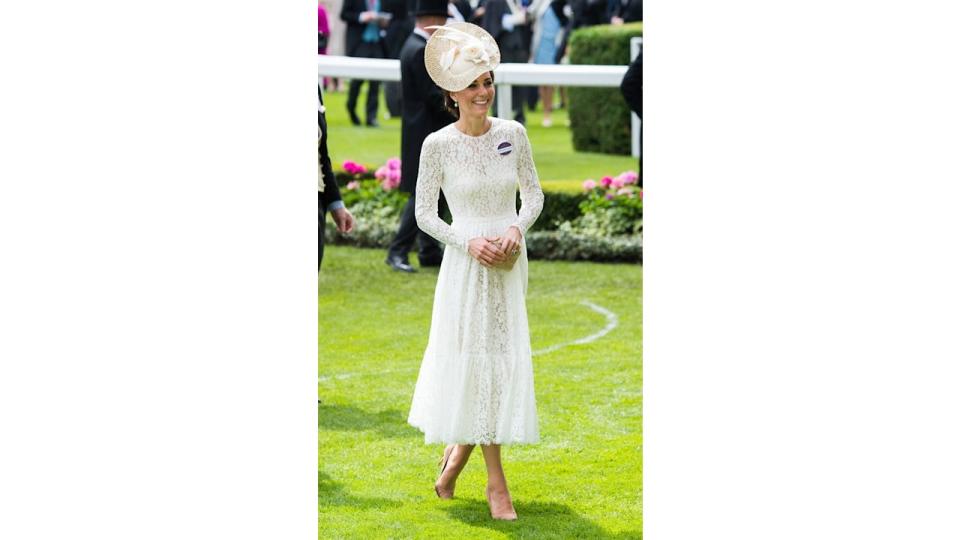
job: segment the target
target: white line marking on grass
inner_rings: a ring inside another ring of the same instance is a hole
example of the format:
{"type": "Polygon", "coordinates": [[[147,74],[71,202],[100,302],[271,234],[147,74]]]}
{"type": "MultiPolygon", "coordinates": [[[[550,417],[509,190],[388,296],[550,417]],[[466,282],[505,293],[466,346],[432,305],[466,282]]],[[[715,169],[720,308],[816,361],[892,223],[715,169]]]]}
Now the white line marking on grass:
{"type": "Polygon", "coordinates": [[[350,372],[338,374],[330,376],[322,376],[318,377],[318,382],[326,382],[332,380],[341,380],[360,375],[364,375],[379,376],[407,372],[415,369],[419,369],[419,366],[411,366],[406,368],[400,368],[371,372],[350,372]]]}
{"type": "MultiPolygon", "coordinates": [[[[546,354],[568,346],[591,343],[605,336],[619,325],[619,320],[617,315],[611,311],[598,305],[588,301],[582,301],[581,304],[606,317],[607,323],[605,327],[596,333],[587,336],[573,341],[558,344],[532,352],[532,356],[546,354]]],[[[371,372],[350,372],[327,376],[318,377],[318,382],[325,382],[333,380],[341,380],[360,375],[380,376],[384,375],[408,372],[412,370],[419,369],[419,366],[410,366],[410,367],[371,372]]]]}
{"type": "Polygon", "coordinates": [[[572,345],[576,345],[590,343],[599,339],[607,334],[619,325],[619,320],[617,315],[611,311],[598,305],[588,301],[582,301],[580,305],[585,305],[594,311],[605,316],[607,320],[606,326],[598,332],[574,341],[559,344],[532,352],[534,356],[548,353],[572,345]]]}

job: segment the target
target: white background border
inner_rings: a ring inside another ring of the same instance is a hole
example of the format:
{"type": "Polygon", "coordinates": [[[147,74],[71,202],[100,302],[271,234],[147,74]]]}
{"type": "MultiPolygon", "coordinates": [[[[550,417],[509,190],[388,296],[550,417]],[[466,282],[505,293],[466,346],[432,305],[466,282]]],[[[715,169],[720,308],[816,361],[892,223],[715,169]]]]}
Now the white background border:
{"type": "Polygon", "coordinates": [[[316,227],[316,110],[315,3],[306,1],[258,4],[203,0],[142,3],[94,0],[90,2],[21,3],[5,7],[0,22],[3,79],[0,238],[3,277],[0,281],[0,435],[4,456],[0,463],[0,538],[231,538],[316,539],[317,442],[316,421],[317,336],[316,227]]]}
{"type": "Polygon", "coordinates": [[[645,317],[644,526],[647,540],[720,538],[745,539],[959,538],[960,496],[958,418],[960,263],[956,255],[960,191],[960,84],[957,73],[956,6],[923,0],[901,5],[857,1],[803,2],[648,2],[645,17],[645,317]]]}

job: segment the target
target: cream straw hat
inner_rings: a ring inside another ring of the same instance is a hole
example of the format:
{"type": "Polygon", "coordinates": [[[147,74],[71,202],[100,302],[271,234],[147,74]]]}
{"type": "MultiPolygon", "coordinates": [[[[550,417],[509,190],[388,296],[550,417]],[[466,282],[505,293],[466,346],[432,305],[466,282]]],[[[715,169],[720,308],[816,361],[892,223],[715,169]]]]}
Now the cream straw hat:
{"type": "Polygon", "coordinates": [[[432,26],[426,28],[435,30],[427,42],[424,53],[425,65],[429,75],[437,85],[448,91],[461,91],[483,73],[494,70],[500,64],[500,51],[494,39],[479,26],[464,22],[456,22],[443,26],[432,26]]]}

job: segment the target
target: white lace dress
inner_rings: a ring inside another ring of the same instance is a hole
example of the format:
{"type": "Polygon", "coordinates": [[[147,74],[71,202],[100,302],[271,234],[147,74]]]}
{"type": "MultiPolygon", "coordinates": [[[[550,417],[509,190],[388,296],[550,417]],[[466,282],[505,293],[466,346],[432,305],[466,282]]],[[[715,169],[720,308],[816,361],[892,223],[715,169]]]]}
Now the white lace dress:
{"type": "Polygon", "coordinates": [[[529,332],[525,302],[527,279],[526,245],[510,271],[485,267],[467,253],[468,240],[480,236],[501,236],[514,224],[525,234],[542,210],[543,198],[525,129],[517,122],[491,117],[492,127],[485,134],[475,137],[462,133],[452,124],[430,135],[423,144],[416,190],[416,216],[419,228],[446,244],[436,287],[429,339],[414,392],[408,422],[425,433],[425,443],[495,444],[532,443],[539,441],[529,332]],[[454,220],[448,225],[438,217],[438,192],[442,189],[454,220]],[[516,192],[519,183],[522,205],[518,214],[516,207],[516,192]]]}

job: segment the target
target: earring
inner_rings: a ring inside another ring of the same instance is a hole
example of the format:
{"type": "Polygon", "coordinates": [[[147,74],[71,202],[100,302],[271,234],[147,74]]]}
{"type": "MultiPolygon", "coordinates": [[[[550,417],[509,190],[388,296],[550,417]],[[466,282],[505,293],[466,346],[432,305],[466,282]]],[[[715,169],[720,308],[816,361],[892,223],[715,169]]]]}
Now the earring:
{"type": "Polygon", "coordinates": [[[458,102],[454,101],[453,106],[456,108],[458,108],[458,102]]]}

